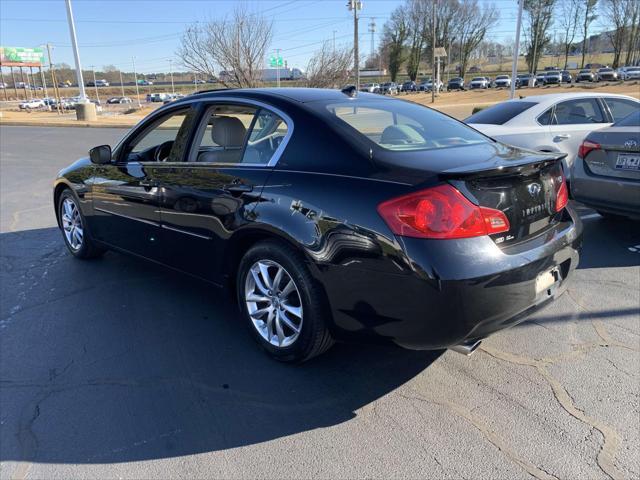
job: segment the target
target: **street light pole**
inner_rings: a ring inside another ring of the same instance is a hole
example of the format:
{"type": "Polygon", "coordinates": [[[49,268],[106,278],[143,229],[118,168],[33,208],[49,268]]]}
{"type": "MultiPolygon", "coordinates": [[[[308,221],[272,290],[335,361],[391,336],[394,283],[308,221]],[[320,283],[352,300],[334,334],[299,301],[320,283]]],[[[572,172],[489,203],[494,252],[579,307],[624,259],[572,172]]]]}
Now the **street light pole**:
{"type": "Polygon", "coordinates": [[[277,80],[277,87],[280,88],[280,53],[279,55],[280,49],[276,49],[276,60],[277,80]]]}
{"type": "Polygon", "coordinates": [[[121,89],[122,97],[125,97],[124,85],[123,83],[122,70],[119,70],[120,81],[121,85],[121,89]]]}
{"type": "Polygon", "coordinates": [[[135,65],[135,57],[132,57],[132,62],[134,77],[134,81],[136,89],[136,96],[139,109],[141,106],[139,94],[139,90],[137,76],[135,65]]]}
{"type": "Polygon", "coordinates": [[[518,13],[516,27],[516,35],[513,55],[512,74],[510,88],[510,99],[513,99],[515,95],[515,90],[516,84],[519,53],[520,34],[523,9],[523,4],[524,0],[518,0],[518,13]]]}
{"type": "Polygon", "coordinates": [[[96,97],[98,104],[100,103],[97,84],[96,82],[95,67],[96,66],[92,65],[90,67],[92,71],[94,86],[96,97]]]}
{"type": "Polygon", "coordinates": [[[361,0],[349,0],[347,4],[348,10],[353,11],[354,19],[354,57],[355,81],[356,90],[358,91],[360,87],[359,55],[358,23],[358,11],[362,9],[363,3],[361,0]]]}
{"type": "Polygon", "coordinates": [[[82,70],[77,41],[76,32],[71,4],[71,0],[65,0],[70,34],[76,69],[76,76],[78,84],[80,101],[79,103],[88,103],[87,97],[85,91],[83,79],[82,70]]]}
{"type": "Polygon", "coordinates": [[[174,80],[172,68],[172,62],[173,61],[169,60],[170,72],[171,81],[172,91],[172,95],[175,95],[174,80]]]}

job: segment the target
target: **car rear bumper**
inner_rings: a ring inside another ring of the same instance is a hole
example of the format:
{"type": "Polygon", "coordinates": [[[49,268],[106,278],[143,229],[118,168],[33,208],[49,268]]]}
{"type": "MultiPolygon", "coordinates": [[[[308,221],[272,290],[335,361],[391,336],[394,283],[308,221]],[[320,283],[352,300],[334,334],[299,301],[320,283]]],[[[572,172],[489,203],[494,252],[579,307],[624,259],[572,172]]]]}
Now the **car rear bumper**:
{"type": "Polygon", "coordinates": [[[574,199],[592,208],[612,213],[634,217],[640,217],[640,182],[614,177],[599,176],[585,170],[584,161],[577,157],[572,167],[571,180],[571,194],[574,199]]]}
{"type": "Polygon", "coordinates": [[[582,237],[582,224],[575,213],[568,209],[564,221],[546,233],[515,246],[501,249],[488,237],[453,240],[431,240],[400,238],[413,271],[398,274],[361,268],[356,262],[328,268],[321,273],[333,314],[333,334],[340,339],[364,338],[388,341],[410,349],[440,349],[474,341],[523,321],[532,313],[550,303],[566,290],[566,282],[578,263],[582,237]],[[536,292],[536,280],[540,274],[557,268],[560,278],[549,290],[536,292]]]}

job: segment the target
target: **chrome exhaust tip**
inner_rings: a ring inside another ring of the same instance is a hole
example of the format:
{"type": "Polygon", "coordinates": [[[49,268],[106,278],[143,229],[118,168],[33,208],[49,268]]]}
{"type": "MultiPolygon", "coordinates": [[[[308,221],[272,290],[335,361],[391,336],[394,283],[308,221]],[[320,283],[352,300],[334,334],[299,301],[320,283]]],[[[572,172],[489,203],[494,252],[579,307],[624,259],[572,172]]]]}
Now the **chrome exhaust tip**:
{"type": "Polygon", "coordinates": [[[474,341],[476,342],[465,343],[449,347],[449,349],[456,352],[464,355],[469,356],[474,353],[477,348],[481,345],[481,340],[474,341]]]}

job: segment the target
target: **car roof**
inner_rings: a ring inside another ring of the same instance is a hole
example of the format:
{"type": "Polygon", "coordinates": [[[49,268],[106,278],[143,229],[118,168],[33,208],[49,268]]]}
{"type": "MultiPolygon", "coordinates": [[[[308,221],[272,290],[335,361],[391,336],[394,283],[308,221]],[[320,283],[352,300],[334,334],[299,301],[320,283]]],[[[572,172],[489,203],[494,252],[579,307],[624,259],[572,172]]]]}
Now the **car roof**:
{"type": "MultiPolygon", "coordinates": [[[[188,96],[187,99],[208,99],[223,98],[228,96],[235,97],[244,97],[261,100],[278,99],[283,99],[303,103],[319,101],[336,101],[343,100],[350,97],[340,90],[334,89],[300,88],[290,88],[258,88],[222,89],[206,91],[188,96]]],[[[372,98],[381,98],[377,95],[362,93],[358,93],[357,96],[369,96],[372,98]]]]}
{"type": "Polygon", "coordinates": [[[581,93],[562,93],[539,95],[527,96],[520,99],[514,99],[509,101],[533,101],[537,103],[544,103],[546,104],[553,103],[564,100],[592,97],[608,97],[631,98],[630,96],[618,94],[602,92],[597,93],[591,92],[583,92],[581,93]]]}

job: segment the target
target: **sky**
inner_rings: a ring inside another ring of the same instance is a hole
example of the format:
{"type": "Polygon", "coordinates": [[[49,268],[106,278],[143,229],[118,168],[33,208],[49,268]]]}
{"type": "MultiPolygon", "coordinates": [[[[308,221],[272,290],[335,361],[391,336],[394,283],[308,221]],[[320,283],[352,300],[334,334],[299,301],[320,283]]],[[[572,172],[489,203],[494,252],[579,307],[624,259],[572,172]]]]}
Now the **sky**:
{"type": "MultiPolygon", "coordinates": [[[[206,0],[192,1],[170,0],[72,0],[81,60],[83,69],[113,65],[125,71],[132,71],[132,57],[135,57],[136,68],[139,73],[168,72],[171,62],[174,71],[185,70],[176,56],[182,31],[195,22],[222,18],[241,3],[237,0],[206,0]]],[[[289,66],[304,69],[311,55],[326,41],[332,41],[334,34],[338,45],[353,42],[353,18],[346,6],[347,0],[248,0],[242,2],[251,12],[260,12],[274,22],[273,50],[278,48],[289,66]]],[[[53,62],[74,65],[64,0],[0,0],[0,45],[15,47],[34,47],[49,43],[53,46],[53,62]]],[[[376,47],[382,34],[382,27],[395,7],[401,4],[402,0],[364,0],[359,24],[361,53],[365,57],[371,50],[371,34],[366,31],[373,17],[377,25],[374,39],[376,47]]],[[[501,41],[515,38],[516,0],[479,0],[480,3],[495,4],[501,15],[499,23],[488,34],[488,40],[501,41]]],[[[599,31],[597,21],[594,30],[599,31]]]]}

